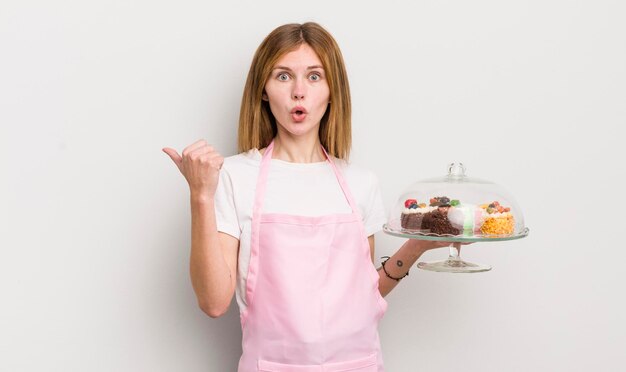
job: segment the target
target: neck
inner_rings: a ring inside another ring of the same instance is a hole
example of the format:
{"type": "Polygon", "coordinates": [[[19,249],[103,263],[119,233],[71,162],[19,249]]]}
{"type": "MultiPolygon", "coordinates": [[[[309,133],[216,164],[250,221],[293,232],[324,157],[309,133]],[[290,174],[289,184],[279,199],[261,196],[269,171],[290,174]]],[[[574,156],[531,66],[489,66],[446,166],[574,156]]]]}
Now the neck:
{"type": "Polygon", "coordinates": [[[321,143],[316,132],[314,136],[309,136],[308,138],[287,136],[281,136],[279,132],[274,141],[274,150],[273,148],[272,158],[295,163],[307,163],[322,162],[327,160],[321,147],[321,143]]]}

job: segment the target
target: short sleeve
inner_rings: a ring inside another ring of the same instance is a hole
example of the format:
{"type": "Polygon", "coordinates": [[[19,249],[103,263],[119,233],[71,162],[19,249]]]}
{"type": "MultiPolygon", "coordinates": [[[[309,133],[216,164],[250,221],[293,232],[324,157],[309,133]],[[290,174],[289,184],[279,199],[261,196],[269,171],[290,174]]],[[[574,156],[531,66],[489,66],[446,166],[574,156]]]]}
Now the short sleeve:
{"type": "Polygon", "coordinates": [[[235,206],[232,179],[225,166],[220,170],[220,174],[215,196],[215,210],[217,229],[219,231],[230,235],[238,239],[240,238],[241,232],[235,206]]]}
{"type": "Polygon", "coordinates": [[[367,212],[364,216],[364,226],[366,235],[369,236],[382,230],[382,226],[386,223],[386,215],[382,198],[382,194],[379,185],[378,179],[374,173],[370,171],[370,189],[367,212]]]}

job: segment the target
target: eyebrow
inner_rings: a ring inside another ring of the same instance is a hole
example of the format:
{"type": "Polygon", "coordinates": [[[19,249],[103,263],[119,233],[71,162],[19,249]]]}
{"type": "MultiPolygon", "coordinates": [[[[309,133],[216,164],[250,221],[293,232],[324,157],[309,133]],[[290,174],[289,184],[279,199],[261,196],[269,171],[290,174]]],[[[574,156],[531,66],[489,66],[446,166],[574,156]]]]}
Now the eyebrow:
{"type": "MultiPolygon", "coordinates": [[[[273,70],[280,69],[291,71],[293,70],[288,67],[284,66],[275,66],[273,69],[273,70]]],[[[316,69],[316,68],[321,69],[323,70],[323,66],[319,65],[315,65],[313,66],[309,66],[308,65],[307,70],[316,69]]]]}

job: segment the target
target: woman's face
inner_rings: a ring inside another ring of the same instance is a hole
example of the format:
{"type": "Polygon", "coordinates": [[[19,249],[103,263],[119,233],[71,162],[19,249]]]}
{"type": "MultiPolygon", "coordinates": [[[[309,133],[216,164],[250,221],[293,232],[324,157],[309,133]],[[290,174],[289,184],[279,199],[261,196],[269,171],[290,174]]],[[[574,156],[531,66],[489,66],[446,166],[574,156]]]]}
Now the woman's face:
{"type": "Polygon", "coordinates": [[[263,99],[268,102],[279,127],[293,135],[301,135],[313,133],[318,134],[320,122],[328,106],[330,94],[325,72],[318,56],[308,44],[302,43],[298,49],[286,54],[279,59],[273,69],[264,89],[263,99]]]}

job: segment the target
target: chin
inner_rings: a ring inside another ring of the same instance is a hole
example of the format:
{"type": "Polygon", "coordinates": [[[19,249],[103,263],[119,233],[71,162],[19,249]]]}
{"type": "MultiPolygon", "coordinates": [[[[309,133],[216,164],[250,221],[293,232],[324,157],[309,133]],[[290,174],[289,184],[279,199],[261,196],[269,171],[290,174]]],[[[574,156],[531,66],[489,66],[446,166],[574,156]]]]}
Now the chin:
{"type": "Polygon", "coordinates": [[[314,131],[314,128],[306,128],[308,129],[300,128],[290,128],[286,130],[290,135],[295,136],[301,136],[305,135],[314,131]]]}
{"type": "Polygon", "coordinates": [[[297,123],[291,122],[286,126],[281,124],[282,129],[294,136],[298,136],[307,134],[311,132],[319,132],[319,126],[313,126],[306,122],[297,123]]]}

